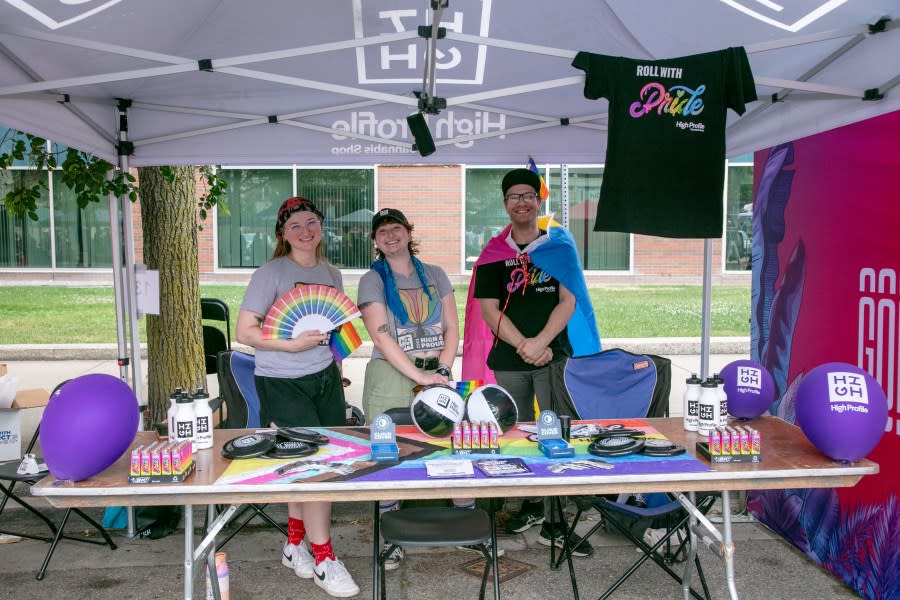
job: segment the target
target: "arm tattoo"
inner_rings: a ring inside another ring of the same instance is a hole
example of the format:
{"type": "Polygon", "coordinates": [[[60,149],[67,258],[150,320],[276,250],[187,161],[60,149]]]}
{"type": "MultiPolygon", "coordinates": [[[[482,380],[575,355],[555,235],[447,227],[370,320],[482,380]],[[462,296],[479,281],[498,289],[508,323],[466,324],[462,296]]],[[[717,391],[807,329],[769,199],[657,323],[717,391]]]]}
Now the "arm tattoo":
{"type": "Polygon", "coordinates": [[[377,328],[376,332],[379,333],[388,333],[389,329],[387,323],[383,323],[377,328]]]}

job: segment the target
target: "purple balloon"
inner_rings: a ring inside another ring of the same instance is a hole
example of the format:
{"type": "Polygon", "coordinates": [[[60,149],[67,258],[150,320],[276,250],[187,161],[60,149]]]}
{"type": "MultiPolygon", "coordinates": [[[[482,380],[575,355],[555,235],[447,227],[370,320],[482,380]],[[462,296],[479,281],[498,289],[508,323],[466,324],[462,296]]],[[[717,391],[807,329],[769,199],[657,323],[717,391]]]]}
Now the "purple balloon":
{"type": "Polygon", "coordinates": [[[765,413],[770,407],[775,397],[776,391],[774,381],[771,375],[765,367],[759,363],[748,359],[742,359],[731,362],[718,373],[724,381],[724,390],[727,395],[729,416],[741,419],[753,419],[765,413]]]}
{"type": "Polygon", "coordinates": [[[43,455],[49,470],[58,479],[84,480],[111,466],[129,447],[137,430],[139,416],[136,397],[131,388],[117,377],[104,374],[89,374],[68,381],[54,393],[45,409],[40,428],[40,442],[43,455]]]}
{"type": "Polygon", "coordinates": [[[816,367],[805,376],[798,389],[795,401],[796,422],[814,446],[832,459],[840,461],[855,461],[864,457],[875,448],[884,433],[887,416],[887,404],[884,392],[879,384],[870,374],[855,366],[847,363],[833,362],[816,367]]]}

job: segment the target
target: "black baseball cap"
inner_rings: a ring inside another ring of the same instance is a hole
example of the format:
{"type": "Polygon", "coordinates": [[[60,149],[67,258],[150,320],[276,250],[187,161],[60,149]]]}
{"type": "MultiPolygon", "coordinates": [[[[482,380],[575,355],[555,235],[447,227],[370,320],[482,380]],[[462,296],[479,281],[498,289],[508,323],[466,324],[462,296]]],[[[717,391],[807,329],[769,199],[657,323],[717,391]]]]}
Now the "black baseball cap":
{"type": "Polygon", "coordinates": [[[509,171],[504,177],[501,185],[504,198],[508,190],[515,185],[522,184],[528,185],[534,189],[536,193],[540,194],[541,188],[541,181],[539,175],[526,168],[520,168],[509,171]]]}
{"type": "Polygon", "coordinates": [[[395,221],[401,224],[408,229],[413,228],[403,213],[399,210],[391,208],[384,208],[375,213],[376,214],[372,217],[371,230],[372,234],[374,235],[378,227],[386,221],[395,221]]]}

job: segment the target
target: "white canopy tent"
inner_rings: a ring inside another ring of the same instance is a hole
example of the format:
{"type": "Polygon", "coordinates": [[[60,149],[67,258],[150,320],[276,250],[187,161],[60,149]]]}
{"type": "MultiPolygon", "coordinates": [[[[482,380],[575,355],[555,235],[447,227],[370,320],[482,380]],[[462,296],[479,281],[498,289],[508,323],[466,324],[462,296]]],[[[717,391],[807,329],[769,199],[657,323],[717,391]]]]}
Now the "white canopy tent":
{"type": "MultiPolygon", "coordinates": [[[[520,164],[529,153],[541,162],[565,164],[604,162],[607,101],[588,101],[582,95],[583,73],[569,66],[577,51],[641,58],[676,57],[741,45],[748,50],[760,98],[741,119],[731,113],[726,146],[732,156],[900,109],[900,39],[897,0],[798,0],[782,4],[769,0],[683,0],[675,4],[644,0],[357,0],[240,2],[236,0],[67,0],[1,0],[0,5],[0,123],[90,152],[124,167],[171,164],[299,164],[316,165],[404,163],[520,164]],[[425,158],[413,151],[405,117],[418,109],[420,91],[438,151],[425,158]],[[436,16],[445,32],[423,30],[436,16]]],[[[134,308],[134,260],[130,254],[113,271],[126,274],[117,294],[120,319],[129,314],[135,381],[140,381],[134,308]]],[[[710,246],[707,242],[704,287],[704,373],[708,356],[710,246]]],[[[130,207],[125,200],[110,202],[113,227],[130,207]]],[[[124,218],[125,249],[133,254],[129,218],[124,218]]]]}

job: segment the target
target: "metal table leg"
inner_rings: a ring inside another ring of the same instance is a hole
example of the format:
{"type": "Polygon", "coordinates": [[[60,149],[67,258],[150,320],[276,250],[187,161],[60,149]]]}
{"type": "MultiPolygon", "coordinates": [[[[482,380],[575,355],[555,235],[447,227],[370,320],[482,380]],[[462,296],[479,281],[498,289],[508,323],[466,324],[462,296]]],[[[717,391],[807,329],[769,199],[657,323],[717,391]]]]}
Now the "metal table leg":
{"type": "Polygon", "coordinates": [[[193,595],[193,520],[192,505],[184,505],[184,551],[185,555],[184,566],[184,596],[185,600],[192,600],[193,595]]]}
{"type": "Polygon", "coordinates": [[[488,514],[490,519],[491,539],[491,550],[493,563],[493,579],[495,595],[495,600],[500,600],[500,590],[499,559],[497,555],[499,550],[496,532],[494,498],[488,498],[489,509],[488,514]]]}
{"type": "Polygon", "coordinates": [[[732,536],[732,520],[730,496],[728,491],[722,491],[723,520],[724,540],[724,546],[723,550],[727,581],[730,595],[733,600],[737,600],[738,596],[735,583],[734,564],[734,546],[732,536]]]}
{"type": "Polygon", "coordinates": [[[734,572],[734,545],[732,537],[732,521],[730,497],[728,491],[722,491],[723,532],[719,531],[709,519],[697,509],[693,501],[693,493],[690,499],[680,492],[675,496],[682,505],[692,516],[690,527],[690,532],[692,544],[691,555],[685,568],[684,580],[687,580],[690,575],[689,570],[693,564],[693,558],[696,554],[694,541],[701,542],[724,562],[729,592],[730,600],[738,600],[738,595],[735,583],[734,572]]]}
{"type": "Polygon", "coordinates": [[[380,524],[379,501],[377,500],[373,502],[374,507],[373,524],[373,557],[372,561],[373,581],[373,600],[379,600],[380,595],[379,592],[380,586],[385,584],[379,581],[380,570],[378,564],[378,558],[380,551],[380,546],[379,542],[380,534],[380,524]]]}

